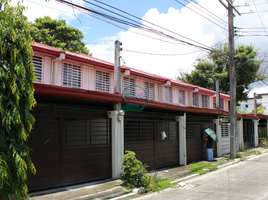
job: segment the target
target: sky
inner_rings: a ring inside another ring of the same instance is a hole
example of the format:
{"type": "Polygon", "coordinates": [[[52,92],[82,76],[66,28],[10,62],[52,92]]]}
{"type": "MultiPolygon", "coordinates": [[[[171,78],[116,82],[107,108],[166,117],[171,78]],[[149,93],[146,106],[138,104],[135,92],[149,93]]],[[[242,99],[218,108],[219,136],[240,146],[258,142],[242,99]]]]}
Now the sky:
{"type": "MultiPolygon", "coordinates": [[[[193,66],[197,58],[204,57],[206,51],[189,44],[189,43],[207,48],[215,47],[215,45],[223,44],[228,41],[227,9],[217,0],[195,0],[194,2],[189,0],[148,0],[144,1],[140,0],[98,0],[101,2],[143,19],[143,21],[135,20],[167,34],[170,38],[165,38],[147,32],[143,32],[138,28],[123,26],[123,29],[106,22],[98,19],[75,9],[64,5],[53,0],[24,0],[23,3],[27,8],[24,14],[27,16],[29,21],[34,21],[36,17],[50,16],[55,19],[65,19],[68,26],[72,26],[81,30],[85,36],[84,41],[94,57],[114,63],[114,44],[116,40],[122,41],[121,64],[151,73],[175,79],[180,73],[189,72],[194,69],[193,66]],[[158,25],[153,27],[152,23],[158,25]]],[[[235,13],[234,26],[240,28],[250,28],[248,29],[240,29],[239,36],[235,37],[235,46],[242,45],[252,45],[258,50],[260,58],[265,58],[268,51],[268,0],[235,0],[234,3],[241,16],[235,13]],[[240,31],[252,31],[246,33],[240,31]]],[[[97,0],[67,0],[67,1],[99,11],[103,11],[92,4],[96,4],[111,10],[111,7],[106,7],[97,0]]],[[[265,83],[261,82],[253,84],[253,89],[250,94],[251,97],[252,92],[261,93],[268,93],[268,82],[265,83]]],[[[14,3],[18,0],[11,0],[14,3]]],[[[226,4],[226,0],[221,0],[226,4]]]]}

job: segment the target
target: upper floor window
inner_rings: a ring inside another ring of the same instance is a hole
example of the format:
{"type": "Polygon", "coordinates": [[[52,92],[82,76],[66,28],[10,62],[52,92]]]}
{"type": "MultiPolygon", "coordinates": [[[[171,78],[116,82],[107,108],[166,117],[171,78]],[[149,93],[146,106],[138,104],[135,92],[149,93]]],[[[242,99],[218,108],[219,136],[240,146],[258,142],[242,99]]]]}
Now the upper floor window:
{"type": "Polygon", "coordinates": [[[122,90],[124,95],[127,96],[133,96],[134,98],[135,94],[135,79],[131,78],[123,77],[123,90],[122,90]]]}
{"type": "Polygon", "coordinates": [[[224,110],[224,100],[222,99],[220,99],[220,109],[224,110]]]}
{"type": "Polygon", "coordinates": [[[35,75],[37,80],[36,81],[37,83],[41,83],[42,81],[42,74],[43,76],[42,70],[43,66],[42,68],[42,57],[37,56],[33,56],[32,59],[35,69],[35,75]]]}
{"type": "Polygon", "coordinates": [[[172,87],[169,87],[165,86],[164,89],[164,102],[171,103],[173,103],[173,92],[172,87]]]}
{"type": "Polygon", "coordinates": [[[106,92],[110,92],[110,74],[107,72],[105,72],[97,70],[95,72],[95,90],[97,91],[106,92]]]}
{"type": "Polygon", "coordinates": [[[199,106],[198,99],[199,101],[198,97],[198,93],[193,93],[193,106],[199,106]]]}
{"type": "Polygon", "coordinates": [[[155,98],[155,84],[153,83],[145,82],[144,85],[144,89],[146,93],[148,99],[150,99],[154,100],[155,98]]]}
{"type": "Polygon", "coordinates": [[[185,98],[186,100],[185,95],[185,91],[183,90],[179,90],[179,104],[186,105],[186,101],[185,98]]]}
{"type": "Polygon", "coordinates": [[[62,86],[72,87],[75,88],[80,88],[81,86],[81,68],[80,66],[64,63],[62,69],[62,86]]]}
{"type": "Polygon", "coordinates": [[[202,107],[207,108],[208,108],[208,96],[206,95],[202,95],[202,107]]]}

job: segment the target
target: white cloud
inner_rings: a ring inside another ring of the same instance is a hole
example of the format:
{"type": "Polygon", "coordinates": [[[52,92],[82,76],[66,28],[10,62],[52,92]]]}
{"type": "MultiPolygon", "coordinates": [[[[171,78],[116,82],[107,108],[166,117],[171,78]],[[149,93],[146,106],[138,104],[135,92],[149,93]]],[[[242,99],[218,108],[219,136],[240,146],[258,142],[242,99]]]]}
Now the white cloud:
{"type": "MultiPolygon", "coordinates": [[[[38,0],[24,0],[22,4],[23,5],[27,8],[25,12],[24,13],[26,17],[27,17],[29,21],[35,21],[33,20],[39,17],[48,16],[49,16],[54,19],[62,18],[66,20],[68,24],[72,19],[76,19],[76,15],[80,14],[75,10],[75,11],[70,7],[54,1],[38,0]]],[[[75,0],[72,2],[79,4],[83,4],[83,0],[75,0]]],[[[16,5],[19,0],[13,0],[10,2],[14,5],[16,5]]]]}
{"type": "Polygon", "coordinates": [[[118,36],[114,36],[112,37],[107,37],[101,38],[97,41],[95,41],[99,44],[93,45],[87,45],[87,46],[91,53],[93,53],[93,57],[97,58],[110,62],[114,62],[114,46],[115,41],[119,39],[118,36]]]}

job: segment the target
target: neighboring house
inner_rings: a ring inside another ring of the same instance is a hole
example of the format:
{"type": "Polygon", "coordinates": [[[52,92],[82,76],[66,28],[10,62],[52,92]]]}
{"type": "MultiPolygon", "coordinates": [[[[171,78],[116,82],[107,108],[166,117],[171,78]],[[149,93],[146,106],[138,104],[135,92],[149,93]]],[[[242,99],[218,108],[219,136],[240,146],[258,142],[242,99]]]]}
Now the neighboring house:
{"type": "MultiPolygon", "coordinates": [[[[263,105],[264,110],[264,114],[267,115],[268,115],[268,93],[259,93],[261,94],[256,94],[256,103],[257,107],[261,105],[263,105]]],[[[239,109],[240,111],[249,113],[250,112],[254,109],[254,98],[252,97],[253,98],[248,98],[247,101],[243,101],[239,102],[240,104],[239,109]]]]}
{"type": "MultiPolygon", "coordinates": [[[[37,175],[28,179],[30,191],[64,186],[108,178],[119,178],[121,171],[120,166],[125,149],[135,151],[138,159],[147,164],[151,169],[173,165],[185,165],[190,162],[204,159],[206,147],[203,137],[205,128],[211,128],[216,132],[219,138],[219,143],[215,144],[214,152],[216,156],[222,154],[221,118],[229,118],[228,106],[229,96],[224,94],[220,94],[221,108],[215,110],[216,92],[207,89],[164,77],[148,73],[125,66],[121,67],[121,94],[114,92],[114,64],[82,54],[77,54],[61,50],[41,44],[37,43],[32,45],[34,52],[33,61],[35,66],[37,79],[34,85],[37,105],[33,110],[33,114],[36,119],[35,125],[29,139],[29,144],[32,150],[31,157],[37,169],[37,175]]],[[[243,143],[243,126],[240,122],[238,126],[239,144],[243,143]]],[[[257,123],[256,118],[248,116],[249,120],[254,121],[254,128],[257,123]]],[[[242,122],[244,115],[237,115],[238,120],[242,122]]]]}

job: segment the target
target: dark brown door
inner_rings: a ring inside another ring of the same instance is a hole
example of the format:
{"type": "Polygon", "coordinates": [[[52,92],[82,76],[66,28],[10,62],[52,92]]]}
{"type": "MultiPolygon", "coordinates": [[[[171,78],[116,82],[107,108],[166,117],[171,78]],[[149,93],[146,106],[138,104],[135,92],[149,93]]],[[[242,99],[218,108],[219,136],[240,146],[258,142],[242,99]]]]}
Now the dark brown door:
{"type": "Polygon", "coordinates": [[[60,156],[59,135],[59,131],[60,127],[59,124],[60,118],[53,116],[35,116],[36,122],[30,136],[29,145],[32,150],[30,154],[33,162],[36,168],[37,172],[35,176],[30,175],[28,179],[28,187],[30,191],[51,188],[60,186],[59,174],[60,164],[60,156]]]}

